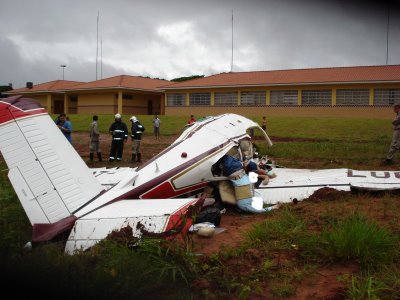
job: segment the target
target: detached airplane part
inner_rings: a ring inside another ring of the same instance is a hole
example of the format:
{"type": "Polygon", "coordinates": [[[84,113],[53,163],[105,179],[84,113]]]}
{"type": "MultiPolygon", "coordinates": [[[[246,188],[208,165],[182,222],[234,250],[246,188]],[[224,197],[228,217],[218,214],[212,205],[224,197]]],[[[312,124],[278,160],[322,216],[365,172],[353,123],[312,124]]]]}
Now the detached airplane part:
{"type": "MultiPolygon", "coordinates": [[[[138,168],[105,168],[89,169],[46,112],[35,100],[14,96],[0,101],[0,150],[9,168],[9,179],[33,227],[33,242],[49,241],[61,234],[70,233],[66,245],[66,252],[71,254],[91,247],[114,231],[132,227],[132,235],[139,238],[144,234],[168,236],[179,231],[185,232],[192,223],[191,215],[202,207],[204,198],[194,196],[201,194],[206,186],[211,183],[228,186],[228,178],[221,175],[219,163],[226,154],[242,159],[245,152],[251,155],[253,151],[251,138],[246,131],[259,128],[268,146],[272,145],[268,136],[256,122],[235,114],[226,114],[202,119],[187,127],[178,139],[159,154],[138,168]]],[[[348,191],[352,188],[370,190],[391,190],[400,188],[400,172],[374,171],[356,171],[345,169],[319,170],[309,170],[274,168],[275,178],[271,178],[267,185],[261,184],[256,190],[266,205],[305,199],[318,189],[325,187],[348,191]]],[[[234,193],[229,201],[235,203],[234,193]]]]}
{"type": "Polygon", "coordinates": [[[277,176],[269,181],[268,185],[260,185],[257,189],[262,196],[265,203],[271,204],[290,202],[296,199],[300,201],[309,197],[316,191],[323,187],[327,187],[343,191],[349,191],[353,189],[374,191],[385,190],[395,190],[400,188],[400,172],[396,171],[359,171],[348,169],[337,169],[317,170],[297,169],[275,168],[274,171],[277,176]]]}

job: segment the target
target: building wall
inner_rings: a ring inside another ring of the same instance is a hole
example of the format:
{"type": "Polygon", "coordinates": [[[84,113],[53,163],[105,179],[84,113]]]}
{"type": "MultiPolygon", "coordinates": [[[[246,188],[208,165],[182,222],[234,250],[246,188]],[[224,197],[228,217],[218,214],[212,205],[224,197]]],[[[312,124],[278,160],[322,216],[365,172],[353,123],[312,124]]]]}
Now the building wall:
{"type": "Polygon", "coordinates": [[[161,99],[161,95],[150,94],[128,93],[124,93],[124,95],[131,95],[133,99],[123,99],[123,114],[129,114],[133,115],[137,114],[140,115],[155,114],[160,112],[161,99]],[[150,100],[151,104],[148,104],[150,100]]]}
{"type": "Polygon", "coordinates": [[[177,90],[168,90],[165,94],[165,114],[168,115],[214,115],[228,112],[242,114],[248,116],[260,116],[264,115],[273,116],[305,116],[310,117],[315,116],[356,117],[393,118],[392,104],[384,106],[374,106],[374,89],[400,89],[400,84],[343,84],[341,85],[303,85],[263,87],[220,88],[177,90]],[[359,89],[368,90],[369,96],[365,105],[360,105],[336,106],[337,94],[339,90],[361,90],[359,89]],[[330,90],[332,99],[329,104],[324,106],[312,105],[302,105],[302,90],[330,90]],[[260,105],[252,106],[240,105],[240,97],[243,92],[252,92],[259,91],[265,92],[265,97],[260,105]],[[214,100],[215,92],[233,92],[237,93],[237,103],[229,106],[214,106],[214,100]],[[293,91],[292,105],[271,105],[271,92],[276,91],[286,91],[289,90],[293,91]],[[191,106],[189,101],[191,93],[206,93],[211,92],[210,105],[202,106],[191,106]],[[168,106],[168,94],[175,94],[178,93],[185,93],[185,104],[182,106],[168,106]]]}
{"type": "Polygon", "coordinates": [[[39,101],[40,105],[44,107],[47,111],[48,110],[47,105],[47,95],[37,95],[33,94],[31,95],[27,95],[27,97],[34,99],[39,101]]]}
{"type": "Polygon", "coordinates": [[[96,92],[98,93],[90,92],[81,92],[77,93],[78,97],[77,106],[77,113],[80,114],[113,114],[117,113],[118,106],[117,101],[116,93],[112,92],[96,92]]]}
{"type": "Polygon", "coordinates": [[[118,90],[110,90],[106,91],[91,92],[81,91],[76,91],[69,93],[69,98],[73,95],[78,97],[75,106],[69,100],[69,113],[86,114],[91,114],[95,113],[100,114],[117,114],[115,113],[144,115],[148,114],[148,101],[151,101],[152,110],[149,114],[153,114],[159,112],[161,108],[161,95],[156,94],[136,93],[126,91],[122,92],[122,111],[118,111],[118,90]]]}

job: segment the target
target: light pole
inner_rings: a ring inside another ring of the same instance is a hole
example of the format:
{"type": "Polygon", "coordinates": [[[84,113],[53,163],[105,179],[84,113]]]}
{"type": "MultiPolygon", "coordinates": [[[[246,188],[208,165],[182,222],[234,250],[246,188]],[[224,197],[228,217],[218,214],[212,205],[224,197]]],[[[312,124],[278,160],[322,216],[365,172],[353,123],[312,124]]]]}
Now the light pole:
{"type": "Polygon", "coordinates": [[[62,77],[64,81],[64,70],[66,66],[67,65],[60,65],[61,68],[62,66],[63,73],[63,77],[62,77]]]}

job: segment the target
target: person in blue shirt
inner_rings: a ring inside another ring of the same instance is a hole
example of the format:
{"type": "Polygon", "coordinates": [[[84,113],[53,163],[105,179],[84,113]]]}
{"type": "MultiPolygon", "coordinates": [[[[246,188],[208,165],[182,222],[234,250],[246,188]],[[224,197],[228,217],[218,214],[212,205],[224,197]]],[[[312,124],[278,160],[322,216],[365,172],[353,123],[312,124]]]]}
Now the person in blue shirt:
{"type": "Polygon", "coordinates": [[[252,204],[254,199],[252,198],[256,197],[260,198],[260,195],[254,191],[253,187],[248,175],[247,175],[243,166],[242,162],[238,159],[229,155],[224,155],[221,160],[223,171],[223,175],[228,177],[232,184],[235,190],[236,204],[242,211],[254,213],[262,213],[270,211],[279,208],[279,204],[272,206],[259,209],[260,208],[255,208],[252,204]]]}
{"type": "Polygon", "coordinates": [[[56,124],[61,131],[70,143],[72,143],[71,132],[72,134],[72,125],[70,121],[68,120],[67,119],[66,114],[62,113],[63,114],[60,114],[57,120],[56,124]]]}
{"type": "Polygon", "coordinates": [[[247,175],[251,172],[252,172],[256,173],[259,180],[258,181],[256,185],[257,188],[259,186],[261,182],[265,185],[267,185],[269,181],[269,177],[267,174],[267,172],[259,167],[258,166],[254,161],[250,160],[250,158],[244,155],[243,164],[245,172],[247,175]]]}

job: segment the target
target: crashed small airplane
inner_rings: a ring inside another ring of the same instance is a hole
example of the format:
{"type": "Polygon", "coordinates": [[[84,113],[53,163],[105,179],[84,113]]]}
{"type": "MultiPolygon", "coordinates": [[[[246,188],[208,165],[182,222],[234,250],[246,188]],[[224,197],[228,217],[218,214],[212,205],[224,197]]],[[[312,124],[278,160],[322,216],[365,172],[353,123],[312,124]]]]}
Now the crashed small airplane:
{"type": "MultiPolygon", "coordinates": [[[[267,145],[273,145],[268,136],[256,122],[237,114],[226,114],[205,118],[187,126],[179,138],[159,154],[137,168],[104,168],[90,169],[60,131],[46,111],[35,100],[18,96],[14,96],[0,100],[0,150],[9,169],[8,177],[33,227],[33,242],[50,241],[62,235],[68,235],[65,248],[66,253],[72,254],[80,250],[86,250],[108,236],[111,232],[130,226],[134,236],[139,237],[146,233],[168,236],[179,231],[187,231],[192,222],[191,216],[203,206],[204,198],[200,196],[207,185],[221,186],[229,181],[218,169],[221,158],[228,154],[242,159],[245,151],[252,156],[254,150],[248,129],[259,129],[267,145]]],[[[266,184],[262,183],[255,189],[262,198],[265,205],[288,202],[305,199],[324,186],[348,192],[352,189],[375,190],[392,190],[400,188],[400,172],[384,171],[359,171],[347,169],[310,170],[302,169],[276,168],[272,167],[276,176],[266,184]]],[[[220,188],[222,200],[229,201],[236,194],[220,188]]]]}

